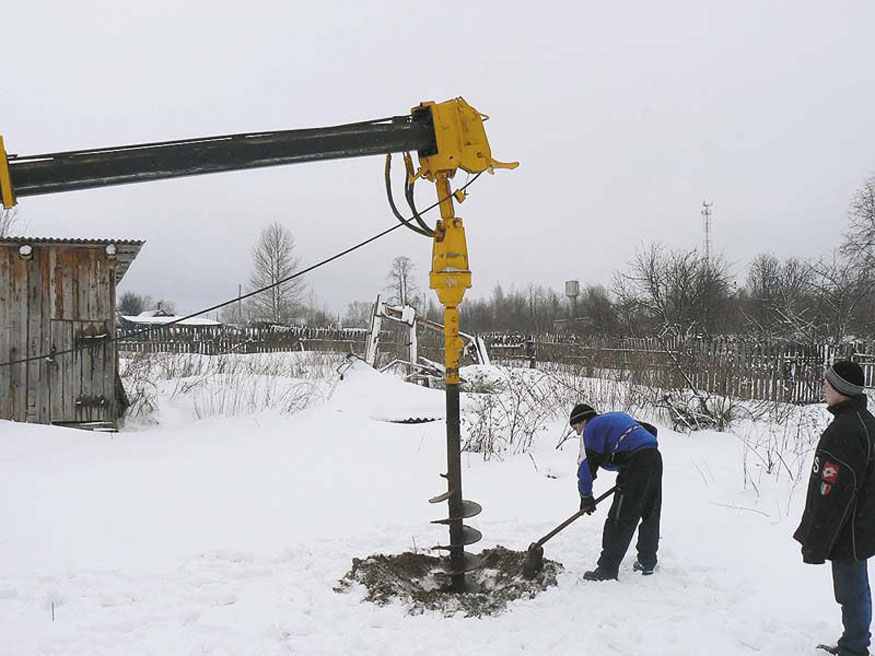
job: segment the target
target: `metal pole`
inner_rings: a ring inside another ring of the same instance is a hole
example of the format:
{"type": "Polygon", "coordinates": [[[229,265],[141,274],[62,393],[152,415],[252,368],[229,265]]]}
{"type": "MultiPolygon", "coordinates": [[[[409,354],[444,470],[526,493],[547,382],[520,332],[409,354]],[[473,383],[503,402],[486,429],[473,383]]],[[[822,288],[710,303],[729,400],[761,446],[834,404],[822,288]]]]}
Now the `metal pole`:
{"type": "Polygon", "coordinates": [[[462,592],[466,590],[465,569],[470,569],[464,549],[466,538],[463,522],[466,512],[462,494],[459,392],[460,379],[459,374],[462,344],[459,335],[459,307],[465,291],[471,285],[464,231],[461,219],[454,216],[453,199],[447,175],[441,173],[435,179],[440,205],[441,218],[435,230],[431,283],[444,307],[444,330],[447,445],[447,495],[449,515],[447,520],[450,536],[449,548],[451,585],[450,592],[462,592]]]}
{"type": "Polygon", "coordinates": [[[466,588],[465,573],[465,561],[463,539],[463,515],[461,480],[460,427],[459,401],[460,397],[458,384],[451,384],[446,386],[447,438],[447,464],[449,488],[454,492],[449,499],[449,507],[450,517],[461,517],[457,520],[453,520],[449,523],[450,543],[450,562],[452,571],[457,573],[451,574],[451,592],[464,592],[466,588]]]}

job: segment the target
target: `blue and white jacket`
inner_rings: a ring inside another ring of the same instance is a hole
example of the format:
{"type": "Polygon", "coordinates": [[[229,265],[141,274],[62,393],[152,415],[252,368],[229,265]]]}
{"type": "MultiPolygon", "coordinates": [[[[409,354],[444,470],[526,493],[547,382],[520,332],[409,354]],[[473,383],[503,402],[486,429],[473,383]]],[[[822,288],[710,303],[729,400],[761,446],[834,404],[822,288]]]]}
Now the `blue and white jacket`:
{"type": "Polygon", "coordinates": [[[611,471],[619,471],[632,454],[644,449],[657,449],[656,429],[648,424],[648,428],[652,429],[652,433],[629,415],[621,412],[613,412],[594,416],[588,420],[581,438],[581,451],[578,468],[578,487],[581,495],[591,495],[593,481],[596,477],[598,468],[602,467],[611,471]]]}

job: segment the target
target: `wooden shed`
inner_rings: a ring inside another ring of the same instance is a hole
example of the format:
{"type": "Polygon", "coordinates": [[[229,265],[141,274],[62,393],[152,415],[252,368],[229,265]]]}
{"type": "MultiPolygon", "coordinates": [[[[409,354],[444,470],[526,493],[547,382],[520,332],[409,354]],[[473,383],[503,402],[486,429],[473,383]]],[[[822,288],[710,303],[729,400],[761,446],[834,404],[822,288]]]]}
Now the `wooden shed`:
{"type": "Polygon", "coordinates": [[[115,341],[110,341],[115,335],[116,287],[142,246],[143,241],[0,237],[0,419],[41,423],[116,427],[120,411],[117,395],[118,355],[115,341]]]}

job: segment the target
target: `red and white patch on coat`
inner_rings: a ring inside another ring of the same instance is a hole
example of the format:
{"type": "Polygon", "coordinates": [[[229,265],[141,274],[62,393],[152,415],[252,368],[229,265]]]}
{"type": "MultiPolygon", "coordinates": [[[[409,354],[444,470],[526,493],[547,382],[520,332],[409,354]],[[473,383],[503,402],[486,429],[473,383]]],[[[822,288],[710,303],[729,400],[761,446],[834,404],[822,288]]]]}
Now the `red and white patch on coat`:
{"type": "Polygon", "coordinates": [[[821,495],[825,496],[829,494],[832,488],[831,484],[826,483],[822,483],[820,489],[821,495]]]}
{"type": "Polygon", "coordinates": [[[824,464],[821,476],[823,481],[832,484],[836,482],[840,470],[840,466],[828,461],[824,464]]]}

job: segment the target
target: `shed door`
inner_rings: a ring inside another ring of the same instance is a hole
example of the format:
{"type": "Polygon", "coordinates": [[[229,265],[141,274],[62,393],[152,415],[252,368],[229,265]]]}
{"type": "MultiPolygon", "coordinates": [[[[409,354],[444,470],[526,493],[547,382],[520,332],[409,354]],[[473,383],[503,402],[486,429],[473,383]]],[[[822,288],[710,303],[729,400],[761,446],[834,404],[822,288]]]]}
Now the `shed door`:
{"type": "Polygon", "coordinates": [[[55,423],[115,421],[115,399],[114,394],[115,362],[113,345],[104,342],[105,335],[109,335],[109,322],[104,320],[91,321],[51,320],[52,349],[58,353],[72,349],[80,349],[73,352],[57,355],[50,367],[51,422],[55,423]]]}

